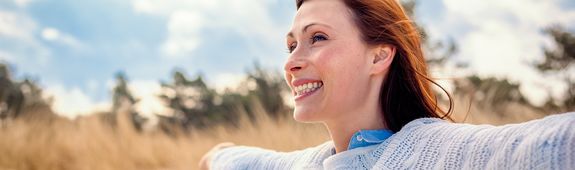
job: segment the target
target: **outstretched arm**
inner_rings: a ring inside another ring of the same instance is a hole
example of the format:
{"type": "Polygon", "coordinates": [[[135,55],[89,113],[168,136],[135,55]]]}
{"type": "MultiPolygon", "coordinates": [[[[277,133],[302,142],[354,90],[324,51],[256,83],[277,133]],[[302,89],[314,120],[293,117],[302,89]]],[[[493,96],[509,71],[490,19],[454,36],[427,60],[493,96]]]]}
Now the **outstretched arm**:
{"type": "Polygon", "coordinates": [[[322,160],[331,155],[333,148],[333,143],[329,141],[318,146],[290,152],[282,152],[254,147],[242,146],[235,146],[229,143],[217,145],[216,147],[206,154],[200,164],[200,167],[204,169],[251,169],[267,169],[317,169],[322,167],[322,160]]]}
{"type": "Polygon", "coordinates": [[[275,169],[282,167],[290,166],[290,162],[289,159],[281,155],[286,155],[286,153],[278,152],[271,150],[264,149],[256,147],[240,146],[236,146],[231,143],[223,143],[217,145],[205,155],[200,162],[200,169],[206,170],[208,169],[212,170],[225,169],[227,170],[232,169],[275,169]]]}
{"type": "Polygon", "coordinates": [[[199,169],[202,170],[209,170],[211,165],[211,160],[212,162],[213,157],[216,152],[225,148],[232,147],[236,145],[232,143],[227,142],[225,143],[221,143],[215,146],[203,156],[199,163],[199,169]]]}

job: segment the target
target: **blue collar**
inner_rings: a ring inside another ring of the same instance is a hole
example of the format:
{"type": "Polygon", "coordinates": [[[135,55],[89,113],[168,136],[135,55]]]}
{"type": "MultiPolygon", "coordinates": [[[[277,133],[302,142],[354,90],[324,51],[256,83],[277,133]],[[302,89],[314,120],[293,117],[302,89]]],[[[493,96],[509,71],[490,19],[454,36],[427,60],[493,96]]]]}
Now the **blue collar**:
{"type": "Polygon", "coordinates": [[[393,135],[393,132],[389,130],[385,129],[380,129],[382,130],[360,130],[353,135],[350,140],[347,151],[356,148],[368,146],[382,143],[382,142],[388,138],[393,135]]]}

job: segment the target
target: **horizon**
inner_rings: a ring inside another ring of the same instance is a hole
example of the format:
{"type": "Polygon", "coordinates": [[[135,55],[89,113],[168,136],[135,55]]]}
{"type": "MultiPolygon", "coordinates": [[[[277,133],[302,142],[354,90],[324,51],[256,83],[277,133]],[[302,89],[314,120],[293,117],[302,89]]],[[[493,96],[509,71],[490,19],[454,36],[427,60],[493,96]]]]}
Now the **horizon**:
{"type": "MultiPolygon", "coordinates": [[[[13,71],[13,77],[21,78],[28,75],[38,80],[46,94],[54,96],[54,110],[66,117],[73,117],[110,107],[111,93],[115,72],[125,72],[130,81],[130,87],[135,96],[141,98],[148,112],[158,112],[159,106],[153,99],[154,93],[159,91],[159,81],[169,78],[174,69],[185,70],[188,76],[202,74],[210,86],[220,89],[237,85],[245,76],[245,70],[250,68],[256,60],[265,68],[280,71],[287,56],[284,37],[295,13],[295,6],[292,1],[268,0],[241,2],[231,0],[203,1],[190,1],[180,0],[162,1],[158,0],[102,1],[9,0],[0,2],[0,61],[7,62],[17,69],[13,71]]],[[[424,27],[433,41],[456,41],[460,51],[454,56],[455,60],[468,62],[473,73],[482,76],[491,76],[508,79],[521,84],[521,90],[533,104],[541,104],[548,93],[543,87],[555,87],[552,96],[560,96],[562,85],[557,85],[558,81],[540,74],[527,64],[542,60],[544,47],[553,48],[552,39],[543,33],[543,29],[558,24],[574,32],[575,26],[575,2],[564,0],[539,1],[535,0],[524,1],[516,0],[503,1],[489,0],[483,1],[429,0],[417,2],[415,21],[424,27]]],[[[443,77],[458,76],[453,73],[436,73],[443,77]]]]}

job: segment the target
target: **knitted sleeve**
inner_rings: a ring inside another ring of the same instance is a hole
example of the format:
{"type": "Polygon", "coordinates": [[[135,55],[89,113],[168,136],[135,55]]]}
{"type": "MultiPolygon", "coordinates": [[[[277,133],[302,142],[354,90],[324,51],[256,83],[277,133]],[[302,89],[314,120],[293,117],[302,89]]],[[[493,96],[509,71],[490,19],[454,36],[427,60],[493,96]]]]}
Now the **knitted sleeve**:
{"type": "Polygon", "coordinates": [[[575,113],[565,113],[523,123],[500,126],[459,124],[460,123],[448,123],[442,120],[429,118],[416,120],[407,125],[395,135],[394,140],[387,141],[371,155],[380,159],[373,168],[378,169],[460,169],[575,169],[575,113]]]}
{"type": "Polygon", "coordinates": [[[330,149],[332,145],[329,141],[324,144],[314,147],[291,152],[279,152],[255,147],[241,146],[229,147],[216,152],[213,157],[210,163],[210,169],[217,170],[223,169],[228,170],[251,169],[249,170],[287,169],[317,169],[321,164],[322,157],[326,157],[328,156],[326,151],[330,149]]]}
{"type": "Polygon", "coordinates": [[[210,164],[210,169],[216,170],[223,169],[228,170],[259,169],[263,169],[268,166],[272,165],[270,161],[277,161],[276,157],[280,157],[281,153],[270,150],[263,149],[254,147],[239,146],[232,147],[226,148],[216,152],[213,157],[210,164]]]}

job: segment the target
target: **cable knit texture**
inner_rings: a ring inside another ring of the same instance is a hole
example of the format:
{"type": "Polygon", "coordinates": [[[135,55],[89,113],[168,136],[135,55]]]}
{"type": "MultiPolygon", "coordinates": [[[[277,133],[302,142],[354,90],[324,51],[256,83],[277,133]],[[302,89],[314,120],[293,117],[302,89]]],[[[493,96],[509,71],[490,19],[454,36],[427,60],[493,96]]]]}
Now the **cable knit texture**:
{"type": "Polygon", "coordinates": [[[291,152],[280,152],[252,147],[240,146],[223,149],[215,153],[211,163],[213,169],[575,169],[575,113],[565,113],[523,123],[498,126],[451,123],[435,118],[424,118],[415,120],[406,125],[398,132],[379,145],[358,148],[334,154],[334,146],[331,141],[312,148],[291,152]]]}

